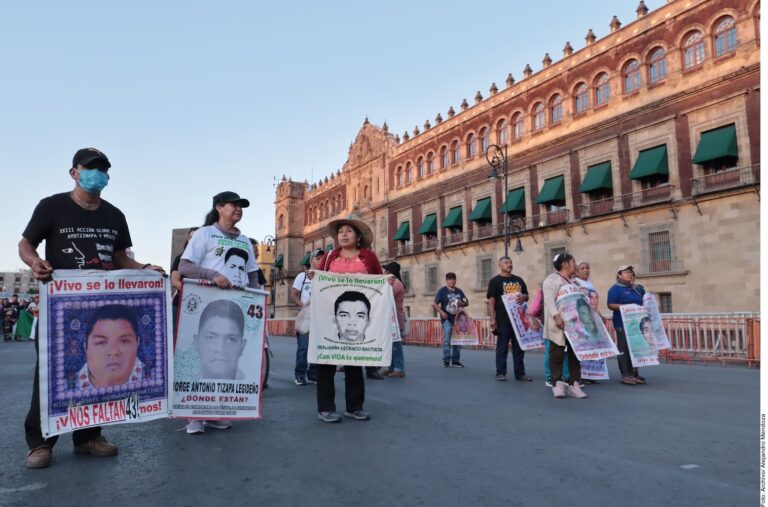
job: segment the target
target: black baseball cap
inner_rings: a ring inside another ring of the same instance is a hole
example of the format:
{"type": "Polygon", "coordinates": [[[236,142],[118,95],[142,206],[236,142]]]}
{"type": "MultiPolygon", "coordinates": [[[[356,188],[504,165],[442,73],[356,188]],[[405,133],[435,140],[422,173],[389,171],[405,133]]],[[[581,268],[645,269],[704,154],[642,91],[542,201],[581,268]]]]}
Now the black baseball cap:
{"type": "Polygon", "coordinates": [[[89,148],[83,148],[78,150],[73,157],[72,168],[76,167],[80,165],[87,168],[108,169],[112,166],[106,155],[96,148],[91,147],[89,148]]]}
{"type": "Polygon", "coordinates": [[[240,197],[237,193],[229,191],[225,191],[218,194],[213,197],[213,206],[222,205],[228,203],[237,203],[243,208],[249,207],[250,203],[247,199],[240,197]]]}
{"type": "Polygon", "coordinates": [[[447,274],[446,272],[445,278],[446,280],[451,279],[456,279],[457,277],[455,273],[453,272],[448,272],[447,274]]]}

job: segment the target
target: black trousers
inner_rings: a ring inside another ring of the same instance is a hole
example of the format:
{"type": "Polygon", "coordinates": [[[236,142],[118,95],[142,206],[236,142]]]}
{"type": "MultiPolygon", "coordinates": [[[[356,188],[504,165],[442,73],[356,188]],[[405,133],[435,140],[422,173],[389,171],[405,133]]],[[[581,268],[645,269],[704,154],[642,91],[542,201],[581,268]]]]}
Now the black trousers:
{"type": "MultiPolygon", "coordinates": [[[[318,412],[336,412],[335,395],[335,384],[334,379],[336,372],[336,365],[323,365],[317,364],[317,396],[318,412]]],[[[346,411],[351,412],[355,412],[363,409],[365,394],[365,388],[363,371],[363,367],[353,366],[345,366],[344,370],[345,380],[345,391],[346,411]]]]}
{"type": "MultiPolygon", "coordinates": [[[[38,337],[35,341],[36,359],[32,397],[30,408],[25,419],[25,434],[27,443],[30,450],[43,444],[47,443],[54,446],[59,436],[54,436],[47,439],[43,437],[41,429],[40,412],[39,369],[39,350],[38,346],[39,334],[35,333],[38,337]]],[[[101,435],[101,427],[93,427],[80,430],[77,430],[72,433],[73,444],[77,445],[86,443],[101,435]]]]}
{"type": "Polygon", "coordinates": [[[563,362],[567,359],[570,379],[570,382],[581,382],[581,372],[580,363],[572,349],[569,343],[566,351],[566,346],[561,346],[551,341],[550,343],[549,360],[553,386],[556,381],[563,381],[563,362]]]}
{"type": "Polygon", "coordinates": [[[631,377],[636,373],[637,369],[633,368],[630,355],[625,332],[623,328],[616,329],[617,347],[620,353],[617,357],[619,367],[622,377],[631,377]]]}

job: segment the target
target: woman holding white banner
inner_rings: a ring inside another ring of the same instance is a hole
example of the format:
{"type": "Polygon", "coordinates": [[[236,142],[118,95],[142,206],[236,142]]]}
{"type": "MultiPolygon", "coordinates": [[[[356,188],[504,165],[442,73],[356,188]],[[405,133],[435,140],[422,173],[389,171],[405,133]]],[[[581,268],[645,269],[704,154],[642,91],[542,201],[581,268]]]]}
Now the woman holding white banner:
{"type": "MultiPolygon", "coordinates": [[[[206,216],[204,226],[199,228],[189,240],[188,244],[181,257],[179,268],[182,277],[210,281],[221,289],[246,286],[252,288],[258,288],[258,268],[250,239],[239,231],[236,225],[242,218],[243,209],[249,206],[249,200],[240,197],[236,192],[224,191],[213,197],[213,207],[206,216]]],[[[231,422],[224,420],[189,420],[185,431],[190,434],[202,434],[206,427],[217,429],[227,429],[231,427],[231,422]]]]}
{"type": "MultiPolygon", "coordinates": [[[[370,248],[373,237],[371,229],[361,221],[353,219],[332,220],[328,225],[328,231],[337,237],[337,246],[323,258],[324,270],[333,273],[356,274],[384,274],[379,259],[370,248]]],[[[333,365],[317,364],[317,391],[318,419],[329,423],[341,421],[341,417],[336,411],[334,378],[337,367],[333,365]]],[[[345,375],[345,393],[346,409],[343,416],[357,420],[367,420],[371,417],[363,409],[365,394],[363,367],[346,365],[344,369],[345,375]]],[[[313,270],[308,273],[310,279],[315,275],[313,270]]]]}
{"type": "Polygon", "coordinates": [[[618,348],[621,353],[617,358],[622,377],[622,383],[628,385],[641,385],[646,383],[646,379],[639,375],[639,370],[632,366],[626,335],[621,315],[621,306],[629,304],[643,305],[643,297],[646,291],[640,286],[634,284],[635,275],[633,267],[628,265],[624,265],[617,268],[616,283],[609,290],[607,298],[607,307],[613,311],[613,324],[616,334],[618,348]]]}
{"type": "Polygon", "coordinates": [[[553,385],[553,394],[555,398],[566,398],[566,392],[570,397],[581,398],[587,397],[580,387],[581,377],[580,363],[571,347],[568,345],[564,331],[565,324],[556,304],[557,295],[560,288],[573,283],[572,278],[576,270],[576,262],[573,256],[567,252],[558,254],[553,260],[554,273],[550,273],[544,281],[542,290],[545,314],[545,336],[550,340],[549,357],[549,363],[553,385]],[[570,386],[565,383],[563,375],[563,364],[567,356],[570,386]]]}

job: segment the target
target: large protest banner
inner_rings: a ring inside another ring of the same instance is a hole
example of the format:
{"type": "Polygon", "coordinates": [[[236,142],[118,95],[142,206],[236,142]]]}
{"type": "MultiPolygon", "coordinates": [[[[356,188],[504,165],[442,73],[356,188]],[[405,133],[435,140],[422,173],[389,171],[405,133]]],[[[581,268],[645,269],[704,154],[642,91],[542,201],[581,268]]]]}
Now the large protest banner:
{"type": "Polygon", "coordinates": [[[480,345],[477,327],[474,321],[463,308],[459,308],[455,316],[451,334],[450,345],[455,346],[462,345],[466,346],[471,345],[480,345]]]}
{"type": "Polygon", "coordinates": [[[516,301],[516,295],[514,294],[504,294],[502,297],[506,311],[518,342],[522,350],[530,350],[544,347],[543,326],[539,326],[539,330],[534,330],[531,326],[526,315],[527,309],[527,303],[518,304],[516,301]]]}
{"type": "Polygon", "coordinates": [[[145,270],[55,270],[52,281],[45,284],[40,301],[39,358],[40,416],[43,435],[47,437],[94,426],[141,422],[167,416],[169,412],[169,378],[173,368],[170,313],[170,281],[158,273],[145,270]]]}
{"type": "Polygon", "coordinates": [[[630,354],[631,362],[634,367],[646,366],[659,364],[658,357],[658,351],[655,338],[652,331],[651,320],[646,309],[642,306],[633,304],[629,305],[622,305],[620,310],[625,334],[630,354]]]}
{"type": "Polygon", "coordinates": [[[175,347],[172,416],[192,419],[215,420],[257,419],[261,417],[261,386],[266,328],[266,291],[253,289],[221,289],[208,283],[192,280],[184,280],[180,300],[178,330],[175,347]]]}
{"type": "Polygon", "coordinates": [[[599,360],[585,360],[580,362],[581,372],[581,376],[583,379],[594,380],[608,380],[609,378],[608,367],[605,359],[601,359],[599,360]]]}
{"type": "Polygon", "coordinates": [[[556,297],[556,304],[565,326],[565,334],[579,361],[602,359],[620,354],[619,353],[603,322],[602,318],[590,305],[588,297],[581,288],[572,284],[561,286],[556,297]]]}
{"type": "Polygon", "coordinates": [[[657,350],[670,349],[671,345],[667,336],[655,298],[653,294],[649,292],[646,292],[643,298],[643,306],[646,310],[650,319],[652,332],[654,337],[657,350]]]}
{"type": "Polygon", "coordinates": [[[340,274],[316,271],[312,281],[310,313],[310,332],[308,358],[309,363],[358,366],[389,366],[391,362],[392,342],[400,338],[398,326],[392,324],[392,314],[394,307],[394,297],[387,275],[340,274]]]}

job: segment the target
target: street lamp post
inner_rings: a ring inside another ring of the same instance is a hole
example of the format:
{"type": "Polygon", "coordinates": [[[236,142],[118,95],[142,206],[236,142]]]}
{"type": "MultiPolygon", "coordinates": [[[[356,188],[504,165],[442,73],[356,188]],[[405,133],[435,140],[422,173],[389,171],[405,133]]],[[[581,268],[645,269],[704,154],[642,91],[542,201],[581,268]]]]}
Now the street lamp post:
{"type": "MultiPolygon", "coordinates": [[[[490,180],[495,183],[498,179],[498,170],[501,168],[504,180],[504,203],[508,198],[508,167],[507,148],[506,144],[502,147],[493,143],[486,150],[485,155],[487,160],[491,166],[491,171],[490,180]]],[[[508,257],[509,243],[509,214],[505,208],[504,217],[504,255],[508,257]]]]}

